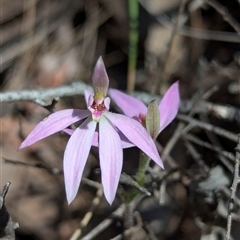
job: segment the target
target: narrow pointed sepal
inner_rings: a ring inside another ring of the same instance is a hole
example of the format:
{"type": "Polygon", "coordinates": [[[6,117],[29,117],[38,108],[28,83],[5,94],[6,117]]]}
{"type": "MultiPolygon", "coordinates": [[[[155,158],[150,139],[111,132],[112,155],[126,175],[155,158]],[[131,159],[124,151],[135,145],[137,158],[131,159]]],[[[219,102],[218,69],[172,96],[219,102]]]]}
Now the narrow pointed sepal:
{"type": "Polygon", "coordinates": [[[99,124],[99,147],[100,163],[103,189],[105,197],[109,204],[112,204],[115,198],[120,176],[122,170],[123,158],[123,152],[122,147],[121,140],[117,132],[108,120],[103,116],[99,124]]]}
{"type": "MultiPolygon", "coordinates": [[[[120,131],[117,131],[119,136],[121,140],[122,148],[124,149],[134,147],[134,143],[133,145],[120,131]]],[[[97,147],[99,147],[99,136],[98,132],[95,132],[94,135],[93,139],[92,146],[97,147]]],[[[67,128],[67,129],[62,130],[69,135],[72,135],[74,131],[75,130],[71,129],[67,128]]]]}
{"type": "Polygon", "coordinates": [[[143,103],[139,100],[131,96],[116,89],[110,89],[109,91],[109,95],[111,98],[115,103],[122,111],[124,114],[130,117],[136,116],[137,118],[141,113],[141,115],[145,115],[147,111],[147,108],[144,103],[143,103]]]}
{"type": "Polygon", "coordinates": [[[99,57],[99,58],[95,66],[93,75],[92,80],[94,92],[95,95],[94,96],[95,101],[99,104],[100,103],[103,101],[107,94],[109,84],[109,80],[105,67],[102,57],[99,57]]]}
{"type": "Polygon", "coordinates": [[[179,87],[179,83],[177,82],[173,84],[172,84],[163,97],[162,100],[159,105],[160,117],[160,132],[170,124],[176,116],[178,112],[180,101],[179,87]]]}
{"type": "Polygon", "coordinates": [[[68,142],[64,155],[64,176],[65,186],[68,204],[72,202],[76,196],[80,183],[85,165],[89,154],[93,139],[96,126],[96,122],[91,120],[91,118],[87,118],[74,132],[68,142]]]}
{"type": "Polygon", "coordinates": [[[20,146],[20,149],[31,145],[40,140],[49,136],[66,128],[70,125],[80,120],[85,118],[91,114],[88,110],[70,109],[66,109],[68,110],[62,110],[52,114],[47,117],[40,122],[30,133],[20,146]]]}
{"type": "Polygon", "coordinates": [[[153,139],[151,137],[147,131],[142,125],[141,123],[129,117],[124,115],[107,112],[106,111],[105,115],[113,125],[117,127],[126,137],[127,139],[140,149],[154,161],[161,167],[164,168],[163,163],[159,155],[155,144],[153,139]]]}

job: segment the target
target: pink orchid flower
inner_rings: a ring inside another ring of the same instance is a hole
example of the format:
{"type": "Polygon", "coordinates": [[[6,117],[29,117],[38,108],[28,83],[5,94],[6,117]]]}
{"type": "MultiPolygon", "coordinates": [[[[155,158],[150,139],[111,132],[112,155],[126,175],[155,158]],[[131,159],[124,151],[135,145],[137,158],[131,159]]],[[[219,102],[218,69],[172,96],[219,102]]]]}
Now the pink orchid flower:
{"type": "MultiPolygon", "coordinates": [[[[109,92],[109,96],[113,99],[117,106],[121,109],[124,114],[130,117],[132,117],[138,120],[139,122],[144,123],[146,118],[147,110],[147,108],[144,103],[137,99],[122,92],[115,89],[110,89],[109,92]]],[[[172,84],[163,97],[162,100],[159,105],[160,119],[160,128],[159,133],[165,129],[173,120],[176,116],[178,111],[180,101],[179,88],[179,82],[174,82],[176,83],[172,84]]]]}
{"type": "MultiPolygon", "coordinates": [[[[122,147],[123,149],[128,148],[136,146],[132,143],[116,128],[116,130],[118,133],[121,140],[122,147]]],[[[95,131],[93,139],[92,146],[97,147],[99,147],[99,135],[97,131],[95,131]]],[[[88,91],[84,91],[84,92],[85,101],[88,108],[88,100],[91,95],[93,95],[93,93],[88,91]]],[[[73,134],[75,130],[73,129],[67,128],[63,130],[63,131],[68,134],[71,135],[73,134]]]]}
{"type": "Polygon", "coordinates": [[[108,89],[109,81],[102,58],[100,56],[95,67],[92,80],[93,84],[94,95],[86,93],[85,98],[88,94],[88,110],[72,109],[62,110],[52,114],[47,117],[36,126],[23,142],[20,147],[21,149],[30,145],[57,132],[64,130],[70,125],[80,120],[85,119],[83,123],[73,132],[67,144],[64,155],[63,165],[65,185],[67,200],[69,204],[73,201],[78,191],[84,168],[92,145],[97,142],[99,146],[99,154],[101,173],[101,177],[105,198],[111,204],[115,197],[122,168],[123,156],[124,139],[141,149],[145,153],[160,166],[163,167],[163,165],[153,140],[144,127],[137,121],[127,116],[109,112],[110,98],[106,97],[108,89]]]}

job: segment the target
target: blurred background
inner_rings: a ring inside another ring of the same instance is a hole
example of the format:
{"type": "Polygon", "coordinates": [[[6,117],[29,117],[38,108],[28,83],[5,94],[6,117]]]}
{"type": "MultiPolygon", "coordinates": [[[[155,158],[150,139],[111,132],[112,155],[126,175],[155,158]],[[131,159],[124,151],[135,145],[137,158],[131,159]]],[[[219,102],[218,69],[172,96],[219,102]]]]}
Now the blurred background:
{"type": "MultiPolygon", "coordinates": [[[[79,81],[91,85],[92,71],[98,57],[102,55],[111,81],[109,86],[130,92],[141,91],[162,96],[173,82],[179,80],[181,98],[187,105],[195,95],[200,96],[217,84],[219,88],[208,98],[209,102],[223,106],[230,106],[239,111],[240,103],[240,69],[239,65],[240,61],[240,2],[236,0],[227,1],[181,0],[137,0],[137,17],[133,17],[129,11],[131,0],[1,0],[1,57],[0,88],[1,92],[29,89],[40,89],[51,88],[79,81]],[[133,76],[129,67],[132,52],[136,54],[136,66],[133,76]],[[131,47],[129,36],[136,31],[138,41],[131,47]],[[228,22],[229,16],[236,20],[235,28],[228,22]]],[[[57,134],[26,149],[17,151],[21,142],[39,121],[49,114],[48,110],[30,102],[14,102],[1,104],[1,151],[2,155],[0,189],[8,181],[13,182],[7,197],[6,205],[14,221],[19,223],[20,227],[17,231],[18,240],[50,240],[81,239],[71,237],[86,213],[92,209],[92,201],[96,195],[96,189],[83,182],[76,200],[67,207],[62,175],[48,170],[57,169],[61,172],[62,166],[62,158],[68,137],[64,134],[57,134]],[[31,164],[42,164],[45,168],[18,165],[13,161],[19,161],[31,164]]],[[[220,187],[230,188],[233,170],[223,165],[214,151],[198,145],[197,150],[207,168],[207,174],[202,177],[202,168],[182,142],[176,145],[171,155],[177,164],[166,168],[170,171],[177,168],[182,178],[170,180],[168,188],[171,200],[163,208],[152,198],[139,207],[147,235],[141,239],[191,240],[223,239],[226,217],[227,195],[215,194],[208,196],[212,200],[206,201],[205,191],[212,191],[219,178],[225,179],[220,187]],[[208,189],[210,170],[214,171],[214,184],[208,189]],[[225,214],[221,215],[218,209],[220,203],[219,199],[224,199],[221,206],[225,214]],[[192,190],[202,182],[199,193],[192,190]],[[194,179],[200,173],[201,178],[194,179]]],[[[236,133],[240,132],[240,114],[225,118],[219,113],[208,108],[197,113],[197,119],[236,133]]],[[[104,199],[100,197],[100,203],[94,210],[93,218],[83,230],[84,235],[109,215],[121,203],[118,198],[110,208],[104,199]]],[[[195,130],[194,134],[199,138],[233,154],[236,143],[224,138],[218,138],[215,134],[210,136],[202,130],[195,130]]],[[[67,108],[86,108],[83,96],[79,95],[72,97],[64,97],[57,103],[55,110],[67,108]]],[[[93,153],[90,157],[83,176],[99,182],[98,162],[93,153]]],[[[123,231],[122,218],[116,223],[93,239],[111,239],[123,231]]],[[[176,119],[158,139],[164,148],[177,126],[176,119]]],[[[127,160],[123,171],[133,174],[137,164],[127,160]]],[[[239,233],[239,218],[233,225],[233,233],[238,240],[239,233]]],[[[135,149],[125,151],[125,159],[137,153],[135,149]]],[[[192,109],[182,105],[180,109],[180,113],[188,113],[192,109]]],[[[130,239],[140,239],[135,232],[130,239]]]]}

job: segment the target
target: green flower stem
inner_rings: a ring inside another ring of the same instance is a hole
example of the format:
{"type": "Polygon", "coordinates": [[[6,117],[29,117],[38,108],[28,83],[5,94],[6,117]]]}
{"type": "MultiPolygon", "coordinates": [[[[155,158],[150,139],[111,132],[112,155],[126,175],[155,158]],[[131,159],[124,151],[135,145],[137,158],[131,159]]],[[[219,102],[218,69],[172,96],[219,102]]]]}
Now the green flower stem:
{"type": "Polygon", "coordinates": [[[145,153],[141,152],[140,155],[139,164],[137,173],[135,177],[137,182],[140,186],[143,186],[145,182],[146,171],[149,165],[150,159],[145,153]]]}
{"type": "Polygon", "coordinates": [[[137,57],[138,53],[138,45],[139,35],[138,31],[139,23],[139,8],[138,1],[136,0],[128,0],[129,18],[129,46],[128,65],[128,79],[127,88],[128,92],[132,92],[134,90],[136,74],[137,57]]]}
{"type": "MultiPolygon", "coordinates": [[[[149,165],[150,159],[145,153],[141,152],[140,151],[140,156],[138,169],[136,175],[135,174],[135,179],[140,186],[143,186],[145,182],[146,171],[149,165]]],[[[138,189],[134,188],[129,192],[131,193],[127,193],[123,194],[123,196],[125,203],[130,204],[136,196],[140,193],[138,189]]]]}
{"type": "MultiPolygon", "coordinates": [[[[145,121],[142,122],[143,126],[147,129],[148,132],[152,137],[155,140],[159,132],[160,128],[160,115],[158,105],[156,100],[152,100],[148,106],[148,110],[146,116],[145,121]]],[[[139,164],[137,172],[135,176],[135,179],[140,186],[143,186],[145,182],[146,171],[149,165],[150,160],[151,160],[146,154],[141,151],[140,154],[139,164]]],[[[129,194],[125,194],[124,198],[128,204],[139,194],[139,190],[134,188],[129,194]]]]}

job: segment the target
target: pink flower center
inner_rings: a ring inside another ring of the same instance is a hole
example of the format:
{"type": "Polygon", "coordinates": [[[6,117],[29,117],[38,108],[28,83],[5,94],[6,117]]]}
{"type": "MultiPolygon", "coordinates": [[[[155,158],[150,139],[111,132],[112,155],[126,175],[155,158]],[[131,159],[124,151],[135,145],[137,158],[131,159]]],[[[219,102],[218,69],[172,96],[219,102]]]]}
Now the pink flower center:
{"type": "Polygon", "coordinates": [[[146,115],[141,113],[139,113],[139,114],[133,117],[133,118],[137,120],[145,127],[146,127],[146,115]]]}
{"type": "Polygon", "coordinates": [[[107,110],[106,106],[104,105],[104,101],[102,102],[103,103],[97,104],[95,100],[94,101],[90,107],[90,111],[92,112],[93,118],[94,120],[98,121],[103,113],[107,110]]]}

